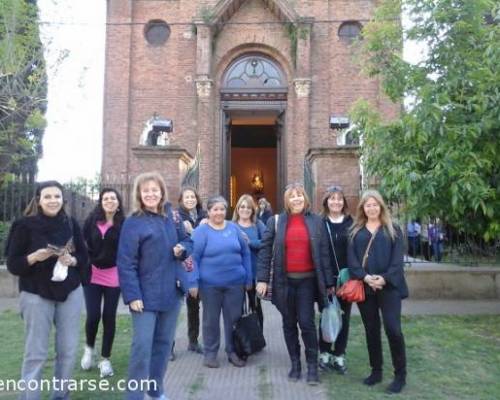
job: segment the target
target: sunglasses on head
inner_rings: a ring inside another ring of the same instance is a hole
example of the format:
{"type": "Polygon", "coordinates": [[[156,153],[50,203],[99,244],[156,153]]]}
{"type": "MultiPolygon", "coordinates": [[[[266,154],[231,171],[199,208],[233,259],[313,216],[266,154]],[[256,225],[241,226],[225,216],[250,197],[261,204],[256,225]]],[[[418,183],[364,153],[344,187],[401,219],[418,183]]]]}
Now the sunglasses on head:
{"type": "Polygon", "coordinates": [[[341,186],[337,185],[334,185],[327,188],[326,191],[330,193],[337,192],[343,192],[343,188],[341,186]]]}
{"type": "Polygon", "coordinates": [[[303,184],[299,182],[294,182],[296,183],[287,184],[289,185],[285,186],[285,190],[288,190],[294,188],[304,188],[304,186],[303,184]]]}

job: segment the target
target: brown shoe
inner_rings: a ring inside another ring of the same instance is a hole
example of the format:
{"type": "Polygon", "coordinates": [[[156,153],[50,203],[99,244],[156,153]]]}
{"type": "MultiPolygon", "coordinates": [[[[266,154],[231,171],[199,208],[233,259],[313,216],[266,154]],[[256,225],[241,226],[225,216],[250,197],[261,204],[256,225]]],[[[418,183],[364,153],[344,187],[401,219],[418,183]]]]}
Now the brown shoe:
{"type": "Polygon", "coordinates": [[[233,352],[228,355],[228,361],[236,367],[244,367],[246,364],[246,362],[238,357],[236,353],[233,352]]]}
{"type": "Polygon", "coordinates": [[[205,357],[203,364],[205,366],[209,368],[219,368],[219,363],[216,359],[210,358],[205,357]]]}

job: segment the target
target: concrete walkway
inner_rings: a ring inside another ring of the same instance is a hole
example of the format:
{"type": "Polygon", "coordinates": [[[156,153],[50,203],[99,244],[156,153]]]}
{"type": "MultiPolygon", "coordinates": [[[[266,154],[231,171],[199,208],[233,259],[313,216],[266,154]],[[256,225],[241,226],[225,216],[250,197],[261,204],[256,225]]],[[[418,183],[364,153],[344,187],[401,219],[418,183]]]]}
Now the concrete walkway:
{"type": "MultiPolygon", "coordinates": [[[[312,388],[306,384],[304,379],[296,383],[288,382],[287,377],[289,362],[282,334],[280,315],[270,303],[264,301],[264,328],[267,345],[263,351],[249,358],[247,366],[243,368],[237,368],[229,364],[222,347],[218,357],[221,367],[217,369],[210,369],[202,366],[203,356],[187,351],[187,344],[185,306],[183,309],[176,336],[176,350],[177,358],[169,367],[166,378],[167,395],[173,400],[262,400],[266,399],[279,400],[299,400],[308,399],[327,400],[326,386],[320,385],[312,388]]],[[[405,300],[403,304],[403,314],[408,315],[458,315],[481,314],[500,314],[500,301],[479,301],[405,300]]],[[[0,312],[7,310],[18,311],[17,298],[0,298],[0,312]]],[[[128,309],[120,302],[119,313],[123,314],[128,313],[128,309]]],[[[359,315],[358,308],[353,306],[353,315],[359,315]]]]}

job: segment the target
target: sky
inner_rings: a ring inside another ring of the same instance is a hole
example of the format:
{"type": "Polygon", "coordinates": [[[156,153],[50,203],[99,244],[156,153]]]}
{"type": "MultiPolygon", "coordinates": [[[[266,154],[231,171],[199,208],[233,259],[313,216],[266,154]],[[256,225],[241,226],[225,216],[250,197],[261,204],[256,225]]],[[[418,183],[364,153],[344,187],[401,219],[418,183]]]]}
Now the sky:
{"type": "Polygon", "coordinates": [[[41,36],[45,51],[45,56],[49,72],[48,103],[46,118],[48,124],[43,139],[43,158],[38,162],[39,171],[38,180],[55,179],[65,182],[78,177],[93,178],[100,169],[102,140],[103,89],[104,75],[105,29],[106,0],[38,0],[41,36]]]}
{"type": "MultiPolygon", "coordinates": [[[[39,169],[38,180],[56,179],[65,182],[79,178],[93,179],[100,170],[102,149],[102,134],[106,5],[106,0],[38,0],[41,33],[49,74],[47,124],[43,140],[43,156],[38,164],[39,169]]],[[[413,43],[405,43],[404,58],[409,61],[416,62],[421,58],[422,48],[413,43]]],[[[403,15],[403,25],[409,24],[408,18],[403,15]]]]}

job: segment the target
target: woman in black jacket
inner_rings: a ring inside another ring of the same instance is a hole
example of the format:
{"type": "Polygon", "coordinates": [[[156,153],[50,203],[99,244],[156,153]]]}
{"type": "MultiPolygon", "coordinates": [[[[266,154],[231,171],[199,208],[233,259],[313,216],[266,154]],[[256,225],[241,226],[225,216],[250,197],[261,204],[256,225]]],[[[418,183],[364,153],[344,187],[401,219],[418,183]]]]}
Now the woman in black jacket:
{"type": "MultiPolygon", "coordinates": [[[[347,251],[349,230],[353,222],[352,216],[346,214],[348,207],[347,202],[341,186],[331,186],[326,191],[322,201],[322,215],[327,230],[329,241],[329,245],[330,263],[333,267],[334,281],[336,282],[341,269],[347,268],[347,251]]],[[[319,348],[320,352],[319,363],[320,368],[325,370],[332,369],[340,374],[344,374],[347,370],[345,355],[348,339],[351,310],[351,303],[339,298],[338,299],[342,312],[342,327],[335,342],[333,344],[325,342],[322,338],[321,323],[319,330],[319,348]]]]}
{"type": "Polygon", "coordinates": [[[95,208],[84,223],[83,235],[87,245],[91,267],[91,274],[90,283],[84,287],[87,316],[85,327],[86,335],[86,343],[81,361],[81,368],[88,371],[94,364],[94,346],[100,320],[102,314],[103,328],[103,336],[101,352],[102,359],[98,365],[101,378],[114,375],[110,359],[115,332],[117,308],[120,294],[120,289],[116,261],[121,225],[124,219],[123,204],[120,194],[116,190],[109,188],[103,188],[100,193],[98,202],[95,208]]]}
{"type": "Polygon", "coordinates": [[[69,391],[68,384],[71,378],[77,355],[82,297],[81,282],[87,281],[87,251],[77,222],[66,214],[63,208],[63,187],[57,181],[46,181],[38,184],[35,195],[25,211],[24,216],[13,223],[9,235],[6,248],[7,268],[13,274],[19,277],[20,308],[25,328],[25,347],[21,378],[24,382],[38,381],[38,385],[26,385],[26,391],[20,397],[25,398],[37,398],[41,397],[40,388],[43,368],[48,355],[51,327],[56,325],[55,346],[57,356],[55,359],[54,378],[62,384],[54,390],[53,398],[67,398],[69,391]]]}
{"type": "MultiPolygon", "coordinates": [[[[193,230],[201,223],[207,222],[207,213],[202,207],[202,203],[198,193],[194,187],[186,186],[181,189],[178,201],[179,206],[178,211],[183,222],[186,232],[190,237],[193,230]]],[[[203,354],[202,346],[198,343],[200,320],[199,314],[200,312],[200,297],[187,296],[186,300],[188,319],[187,317],[188,329],[188,340],[189,338],[188,350],[201,354],[203,354]]],[[[175,357],[174,352],[172,348],[172,357],[175,357]]]]}
{"type": "Polygon", "coordinates": [[[393,225],[389,211],[381,195],[375,189],[364,192],[359,202],[348,248],[348,261],[351,277],[364,280],[365,286],[366,300],[358,303],[365,330],[370,362],[372,373],[363,381],[367,385],[371,386],[382,381],[382,351],[380,313],[381,312],[385,330],[389,343],[395,375],[394,379],[387,389],[388,393],[399,393],[406,383],[406,363],[405,344],[401,326],[401,300],[408,297],[408,288],[404,277],[403,262],[404,246],[402,233],[399,227],[393,225]]]}
{"type": "Polygon", "coordinates": [[[319,384],[318,367],[318,342],[315,321],[314,303],[325,298],[327,291],[331,293],[334,284],[328,251],[328,241],[324,224],[320,217],[311,213],[309,199],[302,184],[287,185],[284,195],[285,211],[278,216],[277,231],[275,229],[275,218],[270,218],[262,240],[262,247],[258,255],[256,292],[261,296],[266,294],[270,278],[271,260],[273,259],[272,301],[282,315],[285,340],[292,366],[288,376],[293,381],[299,380],[301,375],[300,350],[298,327],[300,327],[307,363],[307,383],[312,385],[319,384]]]}

